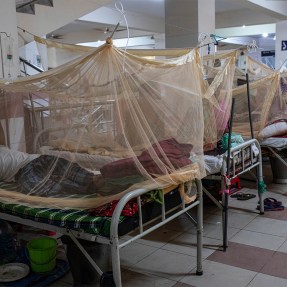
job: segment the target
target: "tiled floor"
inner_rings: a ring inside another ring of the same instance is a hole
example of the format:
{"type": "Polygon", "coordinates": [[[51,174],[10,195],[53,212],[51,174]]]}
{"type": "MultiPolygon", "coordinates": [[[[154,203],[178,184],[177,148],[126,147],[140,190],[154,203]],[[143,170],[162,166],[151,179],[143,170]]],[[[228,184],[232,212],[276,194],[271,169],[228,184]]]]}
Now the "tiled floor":
{"type": "MultiPolygon", "coordinates": [[[[287,287],[287,210],[281,211],[268,211],[263,215],[259,215],[256,209],[258,198],[251,199],[246,201],[240,201],[235,198],[230,198],[229,222],[228,227],[229,245],[226,252],[221,250],[222,236],[221,213],[215,206],[204,207],[204,227],[203,276],[195,276],[196,264],[195,229],[184,216],[173,221],[162,228],[122,249],[123,286],[136,287],[134,286],[183,287],[193,286],[202,287],[211,287],[215,286],[226,287],[287,287]]],[[[273,197],[281,201],[287,208],[287,184],[273,184],[269,165],[265,163],[264,168],[265,180],[268,190],[264,197],[273,197]]],[[[73,280],[70,273],[51,286],[55,287],[68,286],[73,286],[73,280]]],[[[241,185],[245,186],[242,191],[256,194],[253,183],[241,180],[241,185]]]]}

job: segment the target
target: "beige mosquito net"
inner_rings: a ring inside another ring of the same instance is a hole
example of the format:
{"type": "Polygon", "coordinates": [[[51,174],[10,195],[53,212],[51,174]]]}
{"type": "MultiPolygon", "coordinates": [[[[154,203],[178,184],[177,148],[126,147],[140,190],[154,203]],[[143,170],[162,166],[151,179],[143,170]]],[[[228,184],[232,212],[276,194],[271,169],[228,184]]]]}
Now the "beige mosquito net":
{"type": "MultiPolygon", "coordinates": [[[[267,66],[254,60],[248,56],[245,57],[245,69],[243,70],[235,66],[241,53],[240,51],[228,51],[204,57],[202,62],[203,72],[209,85],[210,93],[207,93],[209,99],[218,109],[216,124],[217,128],[217,141],[221,137],[224,131],[228,131],[227,123],[230,117],[230,111],[232,98],[236,99],[234,111],[232,132],[240,134],[246,138],[251,138],[251,130],[248,104],[247,83],[246,74],[248,74],[249,84],[249,94],[251,118],[254,138],[258,138],[260,132],[269,122],[281,117],[285,110],[285,106],[279,84],[280,75],[279,71],[275,71],[267,66]],[[230,79],[229,80],[221,81],[222,76],[230,79]],[[232,91],[229,90],[230,86],[232,84],[232,91]]],[[[209,130],[214,130],[211,125],[208,125],[209,130]]],[[[204,112],[205,120],[209,113],[204,112]]],[[[209,118],[209,122],[212,124],[212,119],[209,118]]],[[[211,135],[211,131],[207,134],[211,135]]]]}
{"type": "MultiPolygon", "coordinates": [[[[246,67],[244,72],[248,74],[249,84],[249,96],[252,126],[253,130],[253,136],[258,139],[260,131],[267,125],[270,120],[274,119],[275,115],[279,113],[280,110],[284,109],[282,99],[279,90],[279,72],[275,71],[264,64],[258,62],[247,56],[246,59],[246,67]]],[[[251,137],[251,129],[249,120],[248,103],[248,93],[247,95],[248,87],[246,81],[246,77],[239,76],[237,79],[238,87],[233,88],[233,97],[236,99],[234,117],[234,131],[241,134],[246,137],[251,137]]]]}
{"type": "MultiPolygon", "coordinates": [[[[22,146],[30,154],[36,154],[35,159],[25,164],[17,174],[18,192],[1,190],[0,200],[25,202],[34,206],[46,206],[87,208],[96,207],[119,198],[128,191],[138,188],[169,190],[190,180],[205,176],[203,160],[203,141],[204,125],[202,100],[204,89],[202,73],[199,63],[200,59],[197,50],[192,50],[181,58],[181,64],[176,64],[172,61],[151,61],[130,54],[116,48],[108,41],[105,45],[61,66],[35,76],[0,83],[2,116],[11,137],[16,134],[23,135],[24,139],[22,146]]],[[[14,144],[10,141],[10,146],[15,150],[14,144]]]]}

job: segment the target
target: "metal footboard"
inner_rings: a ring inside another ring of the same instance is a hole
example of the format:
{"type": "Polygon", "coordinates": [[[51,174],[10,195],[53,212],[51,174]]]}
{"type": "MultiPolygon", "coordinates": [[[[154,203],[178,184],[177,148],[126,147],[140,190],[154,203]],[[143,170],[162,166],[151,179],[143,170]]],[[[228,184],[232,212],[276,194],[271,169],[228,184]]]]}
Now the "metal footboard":
{"type": "MultiPolygon", "coordinates": [[[[142,219],[140,216],[139,227],[139,233],[128,240],[120,242],[118,234],[118,228],[119,218],[122,210],[127,202],[133,198],[137,198],[137,200],[140,204],[140,196],[148,192],[148,190],[144,189],[136,190],[127,194],[121,199],[116,208],[113,215],[111,225],[110,233],[112,256],[112,261],[113,275],[114,281],[117,287],[122,286],[121,279],[120,256],[120,249],[132,242],[142,237],[155,230],[179,216],[185,213],[192,208],[197,207],[197,218],[196,222],[197,230],[197,275],[201,275],[203,273],[202,268],[202,244],[203,222],[202,188],[200,180],[196,180],[197,194],[197,200],[189,205],[185,204],[183,198],[181,204],[181,205],[177,211],[173,211],[171,216],[166,216],[172,211],[166,211],[164,201],[162,205],[162,213],[160,217],[159,215],[160,222],[153,225],[145,230],[144,231],[142,219]]],[[[139,203],[139,215],[142,214],[140,205],[139,203]]]]}
{"type": "Polygon", "coordinates": [[[264,209],[263,192],[260,190],[259,183],[263,181],[262,163],[262,159],[261,148],[259,142],[255,139],[251,139],[235,147],[230,150],[230,161],[231,162],[227,163],[227,154],[224,154],[223,159],[224,157],[223,164],[221,170],[220,175],[209,175],[205,177],[205,179],[220,180],[221,182],[222,202],[219,202],[207,189],[203,187],[203,192],[219,207],[222,212],[223,239],[223,246],[225,250],[228,243],[227,235],[228,217],[228,196],[225,196],[229,189],[232,179],[233,179],[243,174],[248,172],[254,168],[258,169],[257,170],[257,186],[259,201],[259,210],[260,214],[264,214],[264,209]],[[256,146],[259,152],[257,156],[254,155],[252,151],[252,147],[253,143],[256,146]],[[237,166],[234,160],[236,155],[240,154],[241,161],[237,166]],[[247,162],[244,160],[247,149],[251,150],[250,151],[250,157],[247,162]],[[228,179],[226,173],[228,164],[230,164],[230,176],[228,179]]]}

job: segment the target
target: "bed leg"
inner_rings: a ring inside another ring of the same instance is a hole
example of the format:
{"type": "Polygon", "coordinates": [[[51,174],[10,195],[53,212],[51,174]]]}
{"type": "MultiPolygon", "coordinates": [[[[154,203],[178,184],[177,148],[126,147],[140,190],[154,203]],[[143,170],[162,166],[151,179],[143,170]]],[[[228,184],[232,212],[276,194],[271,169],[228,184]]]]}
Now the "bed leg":
{"type": "Polygon", "coordinates": [[[264,203],[263,194],[266,190],[265,189],[266,186],[265,186],[261,188],[260,185],[261,184],[265,185],[264,184],[263,179],[262,159],[261,149],[258,143],[259,155],[259,165],[257,169],[258,180],[257,185],[258,190],[259,202],[260,215],[263,215],[264,213],[264,203]]]}
{"type": "Polygon", "coordinates": [[[100,280],[100,287],[114,287],[116,286],[114,282],[113,276],[113,272],[111,271],[107,272],[104,272],[101,277],[100,280]]]}
{"type": "Polygon", "coordinates": [[[264,215],[264,205],[263,192],[261,191],[259,186],[260,182],[263,182],[262,169],[262,167],[259,167],[258,170],[258,189],[259,203],[259,207],[260,215],[264,215]]]}
{"type": "Polygon", "coordinates": [[[111,236],[111,248],[112,262],[112,266],[114,283],[116,287],[122,287],[121,277],[120,258],[119,242],[117,237],[113,236],[111,236]]]}
{"type": "MultiPolygon", "coordinates": [[[[222,197],[222,235],[223,243],[222,245],[224,253],[227,250],[228,246],[228,229],[227,231],[228,225],[228,217],[229,213],[228,206],[228,195],[226,192],[222,192],[221,199],[222,197]]],[[[221,190],[224,191],[228,188],[227,185],[225,178],[226,178],[225,169],[226,171],[226,161],[224,161],[223,164],[221,172],[221,190]]]]}
{"type": "Polygon", "coordinates": [[[199,203],[197,207],[197,266],[196,275],[201,275],[203,274],[202,261],[202,252],[203,244],[202,240],[203,232],[203,208],[202,189],[202,185],[201,180],[199,180],[197,179],[196,181],[198,196],[199,203]]]}

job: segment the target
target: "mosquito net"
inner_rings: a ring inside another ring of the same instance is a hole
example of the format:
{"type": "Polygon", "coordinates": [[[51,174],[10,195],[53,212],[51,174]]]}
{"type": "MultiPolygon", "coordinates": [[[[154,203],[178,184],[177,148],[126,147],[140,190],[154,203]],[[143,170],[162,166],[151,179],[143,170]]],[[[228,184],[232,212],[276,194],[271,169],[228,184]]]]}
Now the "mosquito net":
{"type": "Polygon", "coordinates": [[[139,188],[168,190],[195,178],[202,178],[205,174],[203,160],[203,143],[204,125],[202,100],[204,89],[203,79],[199,63],[199,56],[197,50],[192,50],[181,59],[181,65],[166,61],[162,62],[148,60],[132,55],[114,47],[109,39],[105,45],[59,67],[37,75],[12,81],[4,81],[0,82],[1,94],[1,114],[9,145],[16,154],[17,147],[11,139],[23,136],[22,149],[29,153],[24,155],[15,177],[18,187],[18,192],[1,190],[1,200],[19,201],[41,206],[71,207],[84,208],[96,207],[119,198],[128,191],[139,188]]]}
{"type": "MultiPolygon", "coordinates": [[[[252,53],[246,56],[246,51],[241,49],[237,50],[219,51],[214,54],[206,55],[200,58],[199,66],[203,74],[205,80],[201,85],[203,98],[204,128],[204,143],[205,149],[213,148],[216,143],[228,129],[228,121],[230,117],[232,97],[235,98],[234,124],[233,131],[249,138],[251,137],[251,132],[248,109],[248,100],[247,93],[246,74],[248,74],[251,118],[254,135],[257,138],[260,132],[268,123],[280,118],[286,118],[285,103],[286,92],[287,80],[282,71],[279,84],[278,73],[266,65],[255,60],[251,57],[252,53]]],[[[166,49],[164,50],[129,50],[129,53],[144,57],[152,57],[178,65],[185,63],[186,59],[185,55],[191,50],[189,49],[166,49]]],[[[65,59],[69,59],[70,56],[80,55],[85,51],[91,48],[74,45],[67,45],[48,40],[41,39],[36,37],[35,40],[43,45],[49,50],[56,51],[60,54],[65,54],[65,59]]]]}
{"type": "Polygon", "coordinates": [[[243,77],[237,77],[237,81],[238,87],[234,87],[233,92],[233,97],[236,99],[234,115],[234,131],[250,138],[251,136],[251,125],[252,123],[253,135],[256,138],[260,138],[259,134],[272,118],[283,108],[281,96],[279,92],[279,72],[272,69],[264,64],[258,62],[249,56],[246,56],[246,65],[245,72],[248,76],[249,85],[247,85],[247,79],[246,75],[243,77]],[[249,106],[251,114],[249,117],[249,106]],[[248,91],[249,93],[249,100],[248,97],[248,91]]]}
{"type": "MultiPolygon", "coordinates": [[[[232,97],[235,101],[232,132],[238,133],[247,138],[251,138],[251,130],[250,119],[252,124],[253,136],[258,139],[260,131],[271,121],[283,115],[285,106],[280,89],[279,81],[280,77],[279,72],[272,69],[248,56],[245,57],[245,69],[243,70],[235,66],[241,53],[240,51],[228,51],[204,57],[202,62],[203,72],[209,84],[211,93],[207,93],[208,97],[212,100],[213,105],[218,107],[218,117],[216,121],[217,131],[217,140],[221,137],[223,132],[228,130],[227,124],[230,117],[230,112],[232,97]],[[232,92],[227,88],[227,84],[229,88],[232,80],[232,92]],[[223,81],[219,78],[225,77],[230,79],[223,81]],[[250,118],[249,116],[249,109],[248,101],[250,102],[250,118]],[[247,86],[247,73],[249,85],[247,86]],[[249,91],[249,100],[248,97],[248,89],[249,91]],[[217,90],[213,88],[217,86],[217,90]]],[[[283,81],[282,75],[280,80],[283,81]]]]}

